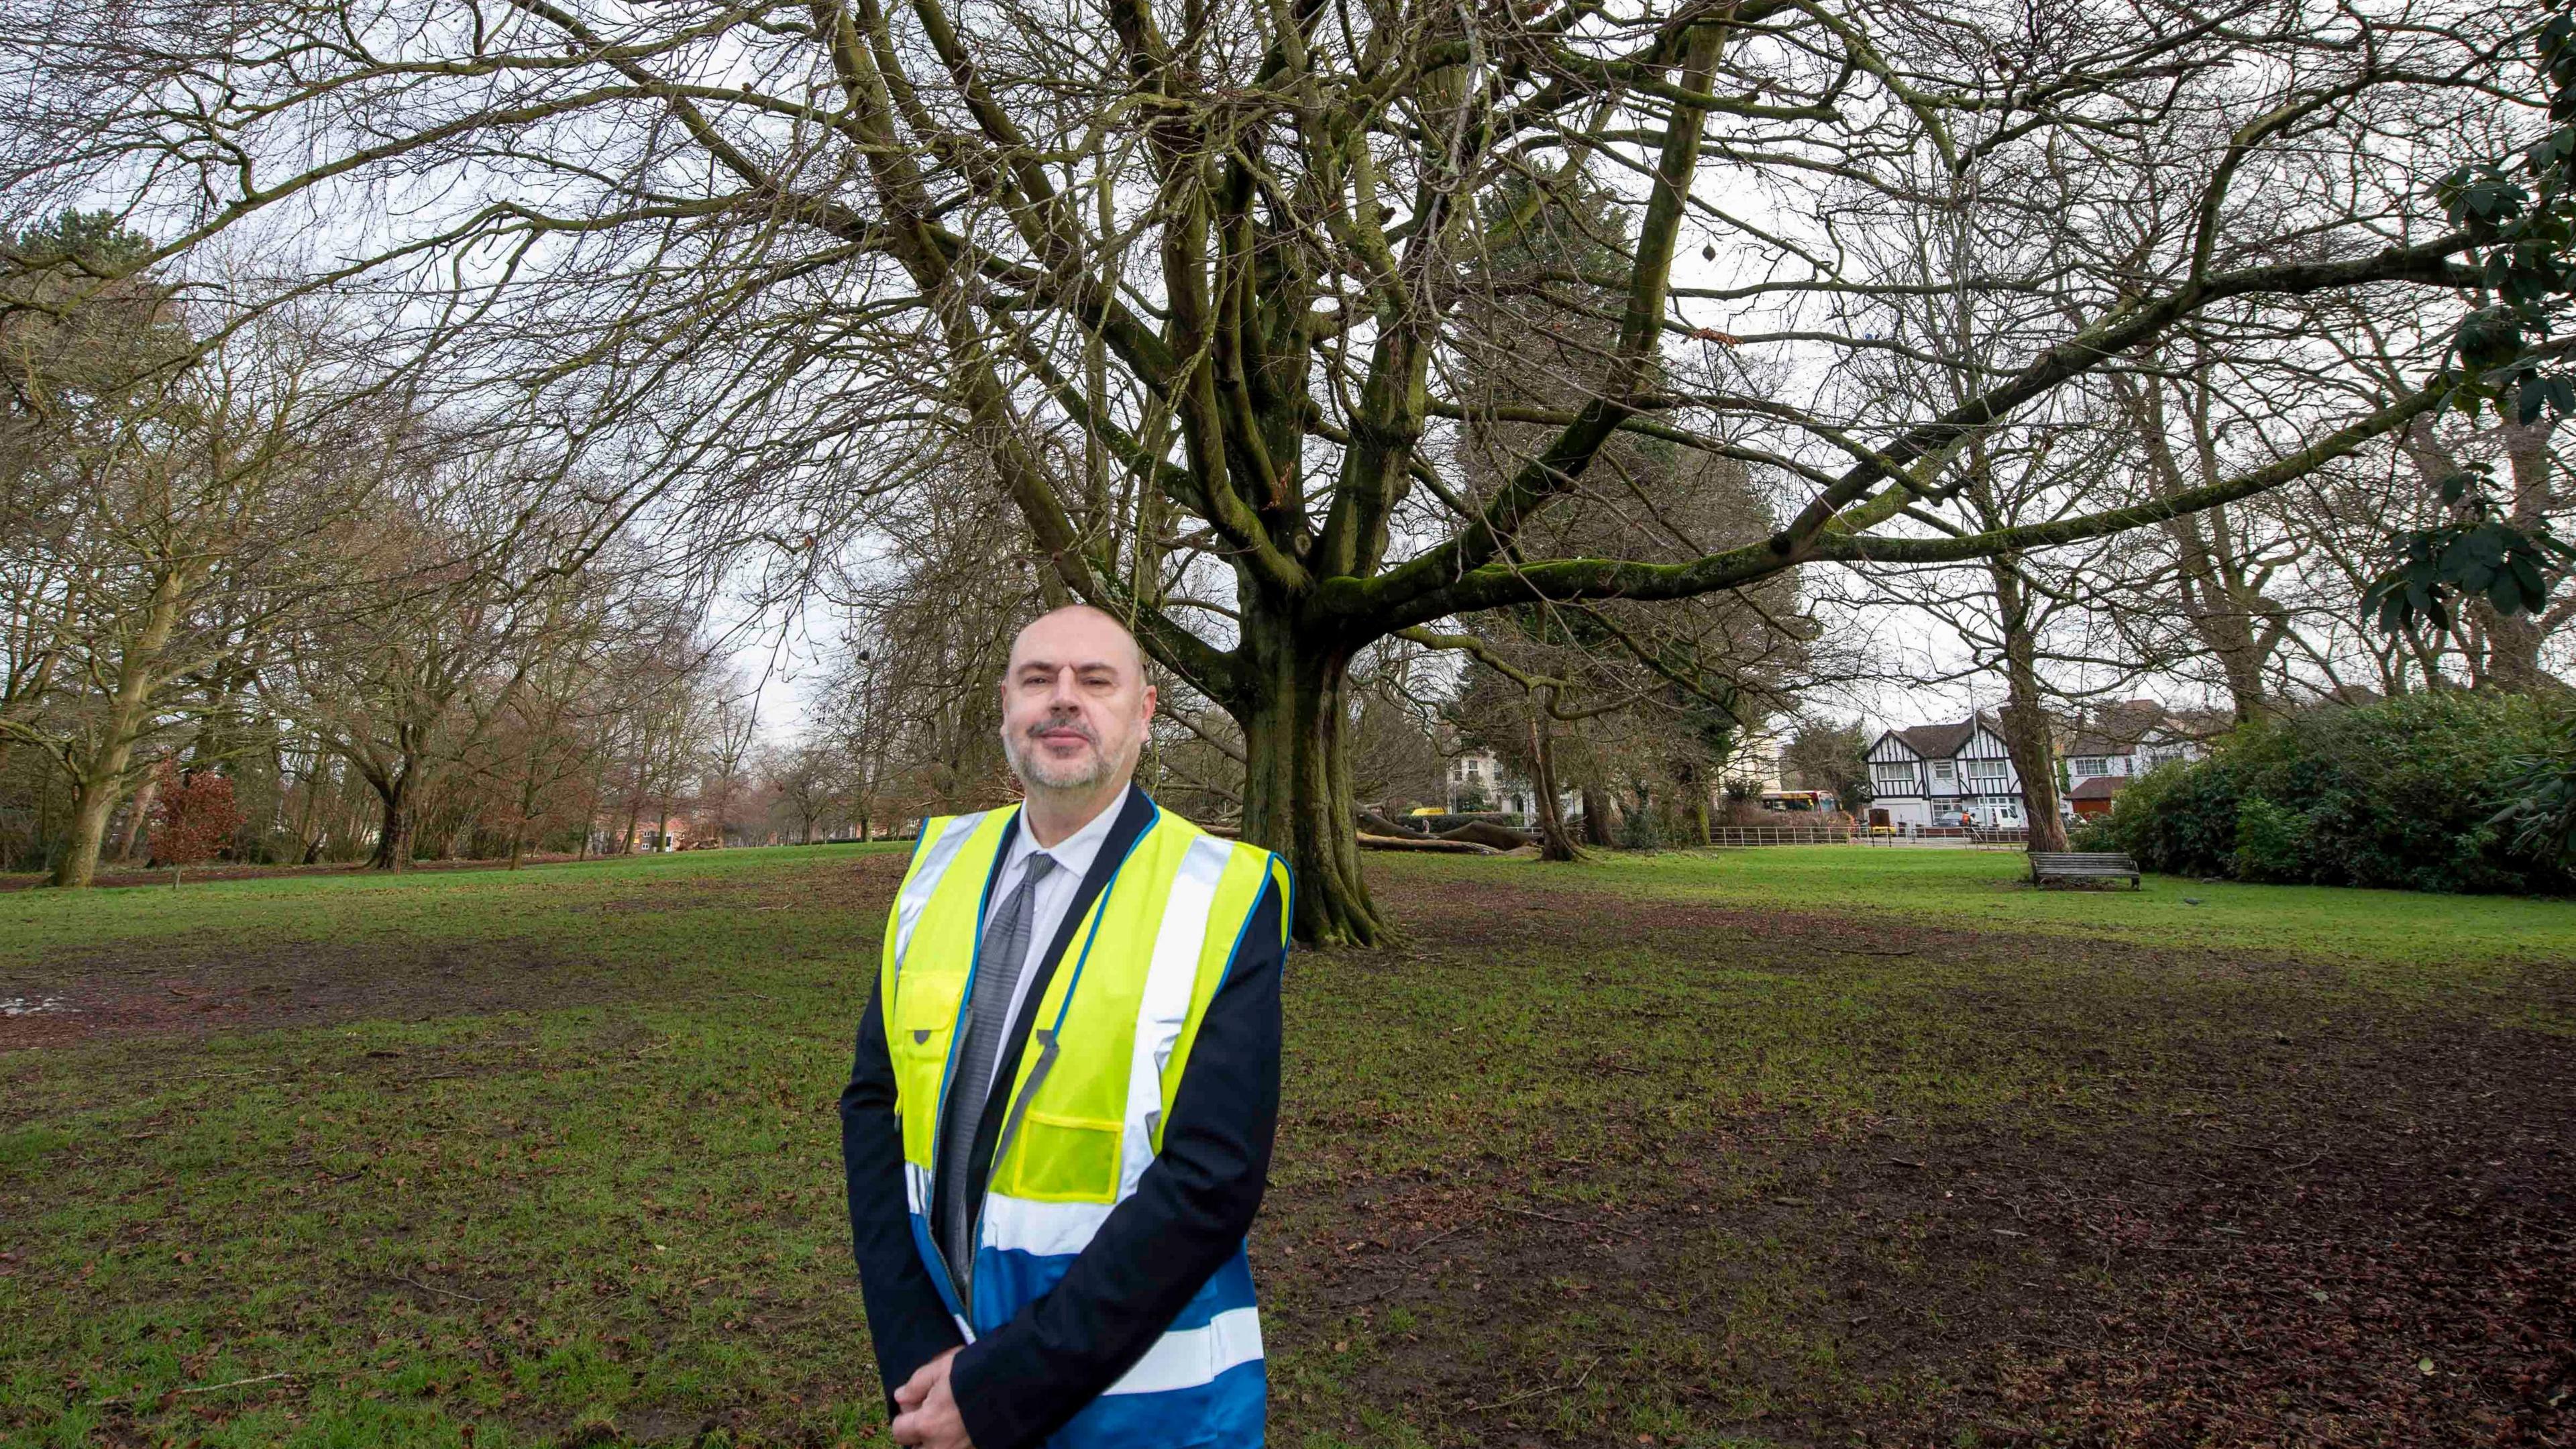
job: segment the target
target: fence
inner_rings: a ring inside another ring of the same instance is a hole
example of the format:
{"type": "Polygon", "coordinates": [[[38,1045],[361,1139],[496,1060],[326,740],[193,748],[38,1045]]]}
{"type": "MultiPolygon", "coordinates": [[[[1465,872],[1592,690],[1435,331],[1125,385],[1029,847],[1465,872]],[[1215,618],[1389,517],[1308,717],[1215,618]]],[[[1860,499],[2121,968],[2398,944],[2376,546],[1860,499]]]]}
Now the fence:
{"type": "Polygon", "coordinates": [[[1835,844],[1855,844],[1894,848],[1915,847],[2025,850],[2029,841],[2026,827],[1917,827],[1903,833],[1874,833],[1865,828],[1848,826],[1712,826],[1711,844],[1723,847],[1755,847],[1835,844]]]}
{"type": "Polygon", "coordinates": [[[1836,844],[1851,844],[1856,834],[1851,826],[1711,826],[1711,844],[1729,847],[1836,844]]]}
{"type": "Polygon", "coordinates": [[[1935,827],[1913,827],[1903,834],[1855,834],[1856,843],[1887,847],[1940,847],[2020,851],[2028,849],[2029,833],[2027,827],[1939,826],[1935,827]]]}

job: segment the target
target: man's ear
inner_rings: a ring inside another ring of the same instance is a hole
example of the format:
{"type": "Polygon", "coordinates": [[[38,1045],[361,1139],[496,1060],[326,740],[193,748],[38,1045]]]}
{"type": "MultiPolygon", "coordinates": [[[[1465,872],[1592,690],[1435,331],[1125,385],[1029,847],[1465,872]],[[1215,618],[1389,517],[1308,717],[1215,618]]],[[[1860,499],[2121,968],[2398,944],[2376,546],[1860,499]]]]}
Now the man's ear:
{"type": "Polygon", "coordinates": [[[1142,718],[1149,723],[1157,708],[1158,698],[1156,687],[1149,682],[1144,687],[1142,693],[1142,718]]]}

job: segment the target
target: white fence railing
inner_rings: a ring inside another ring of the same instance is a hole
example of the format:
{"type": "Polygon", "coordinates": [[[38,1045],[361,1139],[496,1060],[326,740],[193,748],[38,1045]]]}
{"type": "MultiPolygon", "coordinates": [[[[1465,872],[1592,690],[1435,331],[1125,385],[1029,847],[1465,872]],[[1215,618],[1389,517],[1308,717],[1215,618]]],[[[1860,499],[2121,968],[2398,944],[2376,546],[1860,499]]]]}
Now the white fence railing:
{"type": "Polygon", "coordinates": [[[2025,850],[2028,845],[2028,829],[2021,827],[1919,827],[1883,831],[1854,826],[1712,826],[1711,844],[1722,847],[1750,847],[1849,844],[1895,848],[1932,847],[2025,850]]]}
{"type": "Polygon", "coordinates": [[[1789,845],[1846,844],[1853,840],[1856,831],[1851,826],[1711,826],[1712,845],[1728,847],[1782,846],[1789,845]]]}

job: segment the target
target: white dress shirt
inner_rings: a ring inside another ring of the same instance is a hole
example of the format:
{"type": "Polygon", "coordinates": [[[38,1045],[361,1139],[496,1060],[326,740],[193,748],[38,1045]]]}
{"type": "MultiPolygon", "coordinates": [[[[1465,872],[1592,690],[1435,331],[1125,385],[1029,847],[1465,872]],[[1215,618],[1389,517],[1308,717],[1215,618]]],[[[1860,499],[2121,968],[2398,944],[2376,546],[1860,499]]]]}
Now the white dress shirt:
{"type": "MultiPolygon", "coordinates": [[[[978,932],[990,923],[990,909],[997,909],[1025,876],[1028,858],[1041,852],[1053,858],[1056,868],[1038,884],[1034,895],[1028,951],[1015,985],[1002,1039],[1006,1044],[1020,1032],[1020,1017],[1027,1004],[1029,990],[1079,888],[1127,799],[1123,791],[1078,830],[1052,847],[1041,848],[1030,831],[1024,807],[1010,835],[1006,858],[989,900],[987,915],[978,932]]],[[[993,1075],[1008,1052],[1006,1047],[994,1053],[993,1075]]],[[[993,1082],[990,1074],[982,1087],[988,1097],[993,1082]]]]}

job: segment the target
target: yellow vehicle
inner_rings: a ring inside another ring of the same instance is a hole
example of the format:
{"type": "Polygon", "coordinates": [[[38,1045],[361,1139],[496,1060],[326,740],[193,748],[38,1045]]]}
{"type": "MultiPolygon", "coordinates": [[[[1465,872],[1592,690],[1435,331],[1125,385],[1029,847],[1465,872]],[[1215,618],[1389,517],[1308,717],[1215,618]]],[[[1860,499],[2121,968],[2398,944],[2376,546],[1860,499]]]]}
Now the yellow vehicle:
{"type": "Polygon", "coordinates": [[[1760,807],[1767,811],[1802,813],[1834,811],[1839,808],[1838,798],[1830,791],[1803,790],[1765,790],[1760,797],[1760,807]]]}

